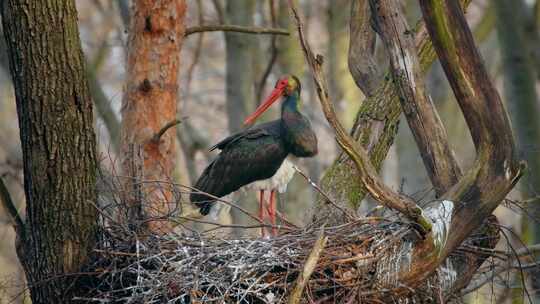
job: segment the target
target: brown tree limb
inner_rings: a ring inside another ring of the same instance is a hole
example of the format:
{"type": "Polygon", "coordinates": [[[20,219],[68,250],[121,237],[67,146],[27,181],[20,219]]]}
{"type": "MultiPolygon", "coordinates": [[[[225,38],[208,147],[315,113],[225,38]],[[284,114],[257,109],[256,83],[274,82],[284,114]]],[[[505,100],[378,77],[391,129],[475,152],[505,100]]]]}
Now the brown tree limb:
{"type": "Polygon", "coordinates": [[[352,76],[356,84],[362,91],[365,96],[370,97],[374,96],[382,80],[382,74],[375,58],[375,46],[376,38],[375,33],[371,27],[371,16],[369,8],[368,0],[354,0],[351,4],[350,31],[350,38],[348,58],[348,65],[352,76]]]}
{"type": "Polygon", "coordinates": [[[473,38],[461,9],[455,2],[447,0],[420,0],[422,12],[428,26],[428,30],[442,65],[469,127],[477,152],[477,157],[473,166],[458,183],[445,196],[462,206],[456,210],[451,223],[452,233],[450,233],[442,256],[446,256],[463,241],[468,234],[482,223],[485,218],[497,207],[518,180],[522,173],[522,166],[516,158],[515,146],[507,114],[503,106],[499,95],[489,77],[474,43],[473,38]]]}
{"type": "Polygon", "coordinates": [[[311,50],[311,48],[304,35],[303,24],[298,12],[293,2],[289,0],[289,5],[291,9],[297,28],[301,45],[307,62],[310,67],[320,102],[327,120],[334,130],[338,143],[354,162],[356,166],[362,182],[373,198],[383,205],[400,212],[413,222],[417,224],[423,233],[431,231],[431,222],[425,218],[420,208],[408,197],[398,194],[388,187],[382,182],[373,166],[365,149],[356,143],[343,127],[337,119],[334,109],[329,99],[326,83],[322,70],[322,57],[319,55],[316,57],[311,50]]]}
{"type": "Polygon", "coordinates": [[[279,28],[269,28],[252,26],[248,26],[230,25],[221,24],[219,25],[205,25],[188,27],[185,32],[185,36],[188,36],[197,33],[215,31],[231,32],[235,32],[251,34],[260,34],[283,35],[289,35],[288,30],[279,28]]]}
{"type": "Polygon", "coordinates": [[[168,130],[173,127],[174,127],[182,122],[182,121],[178,119],[172,120],[174,121],[169,122],[164,126],[153,136],[151,140],[157,143],[165,133],[168,130]]]}
{"type": "Polygon", "coordinates": [[[461,176],[461,171],[449,145],[446,131],[426,89],[413,39],[399,2],[394,0],[369,0],[374,21],[390,59],[391,70],[393,79],[400,97],[400,102],[410,128],[414,136],[428,174],[435,189],[436,196],[440,196],[456,183],[461,176]]]}

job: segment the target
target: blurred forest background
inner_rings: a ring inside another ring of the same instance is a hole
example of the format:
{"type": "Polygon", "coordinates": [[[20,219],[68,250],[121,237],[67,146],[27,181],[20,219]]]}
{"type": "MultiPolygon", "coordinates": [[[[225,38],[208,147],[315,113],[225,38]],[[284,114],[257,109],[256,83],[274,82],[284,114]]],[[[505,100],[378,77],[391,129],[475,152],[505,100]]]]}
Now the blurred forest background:
{"type": "MultiPolygon", "coordinates": [[[[175,178],[180,183],[190,186],[214,155],[207,149],[229,134],[240,130],[242,121],[258,104],[282,74],[295,74],[303,81],[303,112],[310,118],[319,138],[319,156],[298,161],[299,167],[315,181],[319,181],[327,168],[336,158],[338,150],[332,132],[322,114],[289,14],[285,1],[215,0],[211,1],[193,0],[188,3],[187,28],[200,25],[227,24],[287,29],[292,35],[253,34],[215,31],[189,34],[184,41],[180,58],[179,115],[183,121],[177,128],[180,150],[175,178]]],[[[504,99],[515,101],[507,105],[523,158],[529,162],[529,171],[511,195],[513,199],[527,202],[519,205],[501,205],[496,212],[512,243],[519,247],[520,242],[535,243],[535,231],[540,231],[540,225],[530,211],[529,205],[540,203],[536,198],[540,178],[539,121],[537,90],[540,73],[540,0],[473,0],[467,12],[467,18],[486,64],[504,99]],[[521,87],[507,86],[511,79],[517,80],[521,87]]],[[[98,135],[100,159],[103,166],[110,168],[118,158],[120,108],[125,80],[126,26],[129,22],[129,0],[77,0],[81,36],[95,108],[95,126],[98,135]]],[[[352,78],[348,68],[350,0],[328,0],[324,1],[298,1],[306,18],[306,34],[316,50],[324,56],[331,96],[343,124],[350,129],[364,97],[352,78]]],[[[0,171],[20,210],[24,210],[22,162],[14,93],[8,70],[4,38],[0,42],[0,171]]],[[[381,174],[388,185],[418,200],[428,200],[433,194],[414,140],[403,119],[397,137],[384,164],[381,174]]],[[[427,76],[429,92],[440,112],[452,145],[462,166],[467,167],[474,159],[474,148],[466,127],[440,65],[434,63],[427,76]]],[[[13,233],[8,216],[0,208],[0,303],[6,303],[22,290],[24,277],[15,254],[13,233]]],[[[302,224],[308,216],[315,193],[305,180],[297,174],[280,201],[280,208],[292,222],[302,224]]],[[[518,282],[508,279],[509,286],[489,285],[468,295],[468,303],[495,303],[491,296],[493,288],[518,288],[518,282]]],[[[417,1],[402,0],[409,24],[415,24],[421,17],[417,1]]],[[[222,206],[220,220],[227,222],[246,221],[222,206]]],[[[242,198],[234,197],[252,211],[257,206],[254,195],[242,194],[242,198]]],[[[377,61],[382,71],[387,71],[388,59],[381,50],[377,61]]],[[[508,303],[514,299],[522,299],[520,293],[510,293],[498,303],[508,303]]],[[[263,120],[275,119],[279,113],[279,107],[275,107],[263,120]]],[[[243,231],[231,231],[239,235],[243,231]]]]}

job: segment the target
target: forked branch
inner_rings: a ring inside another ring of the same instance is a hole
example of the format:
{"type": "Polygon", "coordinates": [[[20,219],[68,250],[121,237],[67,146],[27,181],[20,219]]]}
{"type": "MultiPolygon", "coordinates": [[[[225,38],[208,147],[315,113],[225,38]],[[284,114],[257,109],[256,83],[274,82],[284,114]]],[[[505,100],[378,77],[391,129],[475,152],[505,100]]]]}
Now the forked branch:
{"type": "Polygon", "coordinates": [[[449,145],[446,131],[432,102],[427,92],[411,32],[401,9],[400,3],[395,0],[369,0],[374,21],[390,59],[392,76],[398,92],[401,106],[414,137],[437,196],[439,196],[445,192],[452,186],[456,184],[461,175],[461,171],[449,145]]]}
{"type": "Polygon", "coordinates": [[[384,205],[400,212],[413,222],[417,224],[423,233],[431,231],[431,222],[425,218],[420,208],[409,198],[395,192],[384,184],[379,178],[375,169],[371,163],[368,155],[364,148],[357,144],[345,130],[338,120],[329,98],[326,82],[322,70],[322,57],[314,55],[305,36],[303,28],[303,24],[295,5],[292,1],[288,1],[296,23],[300,41],[306,59],[310,67],[315,84],[318,96],[322,106],[326,118],[336,133],[337,142],[342,148],[351,158],[357,167],[361,180],[366,188],[375,200],[384,205]]]}
{"type": "Polygon", "coordinates": [[[513,187],[523,172],[516,155],[515,146],[507,114],[499,95],[491,81],[476,47],[470,30],[460,7],[454,0],[420,0],[423,15],[434,46],[468,125],[477,151],[476,161],[473,166],[458,183],[443,196],[460,204],[462,208],[457,209],[452,219],[451,230],[442,256],[446,256],[462,242],[473,230],[481,225],[484,219],[488,217],[513,187]]]}

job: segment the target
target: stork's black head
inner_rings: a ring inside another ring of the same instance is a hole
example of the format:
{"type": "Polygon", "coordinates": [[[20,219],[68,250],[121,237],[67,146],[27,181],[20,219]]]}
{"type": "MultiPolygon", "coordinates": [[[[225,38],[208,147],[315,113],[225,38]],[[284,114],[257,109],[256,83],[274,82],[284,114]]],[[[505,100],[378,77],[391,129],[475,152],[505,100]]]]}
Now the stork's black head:
{"type": "Polygon", "coordinates": [[[269,97],[256,109],[254,113],[247,117],[245,121],[244,120],[244,125],[248,125],[252,123],[263,113],[277,100],[283,96],[290,96],[296,94],[299,96],[301,91],[301,84],[299,80],[296,76],[292,75],[287,75],[280,78],[277,82],[274,89],[271,93],[269,97]]]}
{"type": "Polygon", "coordinates": [[[292,95],[296,93],[300,94],[301,90],[301,85],[300,81],[297,76],[291,75],[287,75],[282,77],[276,82],[275,89],[277,89],[281,86],[285,88],[283,92],[283,96],[288,96],[292,95]]]}

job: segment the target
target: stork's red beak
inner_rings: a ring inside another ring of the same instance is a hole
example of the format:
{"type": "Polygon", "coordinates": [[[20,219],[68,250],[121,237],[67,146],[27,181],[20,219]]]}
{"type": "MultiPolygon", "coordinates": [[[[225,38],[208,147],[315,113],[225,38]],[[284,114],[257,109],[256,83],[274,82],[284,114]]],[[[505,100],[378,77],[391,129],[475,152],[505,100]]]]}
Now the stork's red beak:
{"type": "Polygon", "coordinates": [[[249,125],[253,123],[256,119],[268,109],[275,101],[279,99],[279,97],[283,96],[286,87],[287,87],[288,83],[286,80],[284,81],[280,81],[275,88],[271,93],[270,95],[253,113],[246,118],[243,124],[245,125],[249,125]]]}

